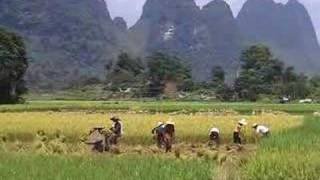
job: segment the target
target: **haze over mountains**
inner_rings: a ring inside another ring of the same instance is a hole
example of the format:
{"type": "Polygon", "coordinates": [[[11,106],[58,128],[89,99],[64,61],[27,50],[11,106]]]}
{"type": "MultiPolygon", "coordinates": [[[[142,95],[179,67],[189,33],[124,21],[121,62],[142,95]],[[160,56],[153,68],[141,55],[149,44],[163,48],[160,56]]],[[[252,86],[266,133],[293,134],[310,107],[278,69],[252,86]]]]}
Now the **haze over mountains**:
{"type": "Polygon", "coordinates": [[[104,66],[113,59],[120,51],[127,51],[135,55],[144,56],[156,51],[162,51],[182,57],[192,68],[194,78],[201,81],[209,79],[212,67],[218,65],[223,67],[228,73],[229,77],[234,77],[240,64],[239,57],[241,50],[252,44],[263,43],[271,47],[277,57],[284,61],[286,65],[295,66],[298,71],[310,74],[315,73],[320,67],[320,49],[312,22],[306,9],[296,0],[291,0],[286,4],[276,3],[272,0],[248,0],[236,18],[234,17],[228,4],[222,0],[214,0],[200,10],[193,0],[148,0],[144,6],[142,16],[132,28],[128,29],[125,21],[121,18],[116,18],[112,20],[103,0],[35,0],[31,1],[17,0],[1,0],[0,5],[0,24],[16,31],[26,38],[28,46],[28,50],[32,60],[28,75],[29,82],[39,85],[44,88],[50,88],[61,87],[84,76],[104,76],[104,66]]]}
{"type": "Polygon", "coordinates": [[[286,4],[275,3],[271,0],[248,0],[244,5],[237,18],[240,30],[249,44],[257,43],[261,42],[271,47],[274,53],[280,57],[287,65],[295,66],[299,71],[308,73],[309,72],[316,72],[319,70],[320,58],[320,50],[315,31],[309,15],[305,7],[296,0],[291,0],[286,4]]]}
{"type": "Polygon", "coordinates": [[[105,5],[104,1],[92,0],[94,1],[82,0],[34,0],[30,1],[20,0],[0,0],[0,24],[17,32],[25,38],[27,42],[28,51],[32,61],[27,76],[28,81],[33,84],[41,85],[45,88],[49,88],[57,86],[62,86],[69,83],[84,74],[97,75],[102,74],[104,70],[103,66],[110,55],[116,52],[120,45],[116,35],[116,29],[105,5]]]}

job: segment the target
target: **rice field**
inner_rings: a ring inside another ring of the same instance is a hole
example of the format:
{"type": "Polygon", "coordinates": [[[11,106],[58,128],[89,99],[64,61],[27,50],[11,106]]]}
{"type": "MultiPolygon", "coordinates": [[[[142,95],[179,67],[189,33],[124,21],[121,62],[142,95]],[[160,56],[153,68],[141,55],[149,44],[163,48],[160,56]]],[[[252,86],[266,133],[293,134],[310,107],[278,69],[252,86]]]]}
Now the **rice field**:
{"type": "MultiPolygon", "coordinates": [[[[302,124],[302,116],[294,116],[282,113],[278,114],[268,113],[263,113],[259,115],[245,116],[232,113],[221,114],[217,115],[213,113],[179,114],[174,115],[170,114],[160,113],[152,114],[127,112],[129,113],[120,113],[116,114],[123,120],[124,130],[124,135],[120,142],[127,145],[149,145],[153,144],[151,132],[152,128],[156,126],[158,121],[165,122],[169,120],[176,122],[176,141],[188,143],[207,143],[209,130],[213,127],[217,127],[220,129],[223,142],[228,143],[232,140],[232,135],[234,127],[241,118],[246,118],[249,124],[244,130],[247,143],[254,143],[255,141],[251,125],[255,123],[260,123],[269,126],[273,133],[302,124]]],[[[91,128],[97,125],[102,125],[106,127],[111,127],[110,117],[115,114],[109,113],[68,112],[25,112],[21,113],[0,113],[0,134],[5,137],[10,141],[20,141],[24,142],[33,141],[37,132],[41,130],[45,131],[48,136],[52,136],[58,131],[67,137],[67,142],[79,142],[80,138],[86,135],[91,128]]]]}
{"type": "Polygon", "coordinates": [[[244,172],[244,179],[253,180],[259,179],[260,180],[279,179],[302,180],[320,180],[320,119],[313,117],[307,117],[304,123],[304,125],[290,130],[276,135],[262,142],[258,151],[255,156],[253,156],[249,163],[245,165],[242,171],[244,172]]]}
{"type": "MultiPolygon", "coordinates": [[[[237,104],[235,109],[230,108],[236,104],[224,104],[227,108],[203,108],[205,104],[170,103],[162,109],[155,108],[162,105],[134,103],[126,108],[115,111],[113,107],[108,110],[98,107],[94,104],[82,103],[78,103],[85,108],[73,107],[72,103],[68,105],[64,103],[52,111],[45,109],[37,111],[34,106],[23,110],[22,105],[14,106],[0,106],[0,179],[13,180],[35,179],[48,180],[104,179],[119,180],[151,179],[178,180],[191,180],[195,179],[204,180],[212,179],[233,180],[260,180],[279,179],[302,180],[319,180],[320,174],[320,149],[319,145],[320,119],[315,117],[283,113],[276,107],[257,110],[255,105],[237,104]],[[111,126],[110,116],[118,115],[123,120],[124,128],[124,136],[120,139],[119,151],[101,154],[91,153],[81,141],[92,127],[98,125],[111,126]],[[157,149],[152,138],[151,129],[160,121],[164,122],[169,120],[176,122],[176,142],[171,153],[167,154],[157,149]],[[247,119],[249,125],[244,129],[245,143],[241,149],[232,148],[232,133],[237,121],[243,118],[247,119]],[[223,145],[218,149],[209,149],[207,144],[209,129],[217,126],[221,131],[223,145]],[[269,126],[271,130],[271,137],[264,139],[257,138],[250,127],[254,122],[269,126]],[[42,129],[50,140],[39,148],[39,137],[35,134],[42,129]],[[58,142],[55,138],[57,134],[64,136],[66,141],[58,142]],[[65,147],[68,151],[59,151],[65,147]],[[191,107],[192,112],[186,108],[191,107]]],[[[312,112],[316,105],[305,105],[306,113],[312,112]]],[[[52,108],[57,105],[54,103],[43,106],[52,108]]],[[[121,103],[117,105],[125,107],[121,103]]]]}

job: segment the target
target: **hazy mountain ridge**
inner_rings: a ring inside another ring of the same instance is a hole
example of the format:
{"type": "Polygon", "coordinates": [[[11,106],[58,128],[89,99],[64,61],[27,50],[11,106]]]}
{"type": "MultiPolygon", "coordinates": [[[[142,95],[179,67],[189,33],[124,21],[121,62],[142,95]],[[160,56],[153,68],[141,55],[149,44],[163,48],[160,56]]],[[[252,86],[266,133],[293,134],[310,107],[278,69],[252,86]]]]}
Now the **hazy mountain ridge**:
{"type": "Polygon", "coordinates": [[[272,0],[248,0],[244,5],[237,18],[239,27],[246,40],[247,45],[255,43],[264,43],[270,46],[277,56],[288,65],[295,66],[298,71],[308,73],[313,73],[317,72],[320,66],[320,49],[316,34],[310,17],[305,7],[296,0],[289,0],[287,4],[276,3],[272,0]]]}
{"type": "Polygon", "coordinates": [[[294,65],[300,72],[316,73],[320,66],[320,48],[311,19],[305,7],[296,0],[291,0],[286,4],[276,3],[272,0],[248,0],[237,17],[233,17],[232,11],[227,3],[222,0],[214,0],[200,9],[193,0],[146,0],[140,20],[129,30],[126,23],[121,16],[111,20],[107,6],[103,0],[35,0],[31,1],[15,0],[1,0],[0,5],[0,24],[16,31],[27,39],[28,52],[32,59],[28,74],[28,81],[41,87],[50,88],[63,87],[85,76],[92,77],[92,76],[103,77],[105,73],[105,65],[109,62],[121,51],[126,51],[138,56],[146,56],[156,51],[162,51],[179,56],[184,59],[192,67],[194,79],[201,81],[211,78],[211,68],[218,65],[223,67],[231,78],[235,76],[240,64],[239,57],[241,50],[254,43],[263,43],[271,46],[276,55],[288,65],[294,65]]]}
{"type": "Polygon", "coordinates": [[[189,60],[192,66],[194,78],[201,81],[210,78],[212,67],[218,65],[223,67],[228,73],[229,77],[234,77],[239,66],[239,57],[241,50],[253,44],[261,43],[270,46],[277,57],[284,61],[287,66],[295,66],[298,71],[310,74],[317,73],[320,66],[320,49],[311,19],[307,11],[303,5],[296,0],[291,0],[286,4],[276,3],[272,0],[249,0],[245,3],[237,18],[233,17],[232,12],[228,4],[222,0],[213,0],[201,9],[197,7],[193,0],[179,1],[157,0],[147,0],[143,10],[143,14],[139,20],[130,31],[134,37],[139,37],[136,42],[143,42],[140,48],[142,53],[148,54],[152,52],[161,50],[167,52],[177,54],[189,60]]]}
{"type": "Polygon", "coordinates": [[[30,83],[49,87],[52,85],[56,87],[66,86],[71,82],[78,79],[83,75],[92,76],[102,75],[104,71],[104,65],[111,56],[111,54],[117,54],[117,50],[121,47],[116,35],[118,31],[112,21],[104,1],[98,0],[35,0],[31,1],[17,0],[2,0],[0,3],[0,24],[16,31],[27,40],[27,45],[32,61],[27,77],[30,83]]]}
{"type": "Polygon", "coordinates": [[[237,63],[236,59],[239,49],[239,40],[240,36],[237,33],[236,22],[233,16],[230,8],[224,1],[218,0],[213,1],[202,9],[199,8],[193,0],[180,1],[160,0],[148,0],[143,9],[143,14],[139,20],[130,30],[131,36],[136,37],[136,41],[143,44],[141,47],[143,53],[149,54],[155,51],[164,51],[181,56],[190,61],[189,63],[193,68],[193,75],[196,80],[207,80],[211,73],[211,68],[215,65],[219,65],[224,66],[227,70],[235,69],[237,63]],[[231,66],[226,67],[226,63],[231,66]]]}

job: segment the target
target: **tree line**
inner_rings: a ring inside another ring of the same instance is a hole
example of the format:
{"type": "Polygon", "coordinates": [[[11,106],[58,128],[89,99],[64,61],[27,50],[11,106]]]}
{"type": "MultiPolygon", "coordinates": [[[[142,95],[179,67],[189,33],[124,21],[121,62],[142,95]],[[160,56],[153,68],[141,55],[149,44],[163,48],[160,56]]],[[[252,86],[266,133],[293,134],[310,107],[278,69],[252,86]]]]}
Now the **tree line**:
{"type": "MultiPolygon", "coordinates": [[[[277,97],[289,97],[292,99],[299,99],[309,97],[313,99],[320,99],[320,76],[309,77],[301,73],[297,73],[293,67],[287,67],[278,59],[274,57],[268,47],[261,45],[254,45],[243,51],[240,57],[241,66],[235,79],[231,82],[226,80],[226,74],[222,68],[218,66],[212,67],[212,76],[210,80],[206,82],[193,82],[191,69],[187,62],[175,56],[169,55],[164,53],[158,52],[144,58],[135,57],[131,56],[127,53],[120,53],[117,58],[106,65],[106,71],[105,80],[102,81],[96,78],[84,78],[82,82],[77,84],[82,86],[96,84],[103,84],[106,91],[119,92],[129,92],[135,97],[160,97],[164,95],[168,95],[189,92],[210,92],[218,99],[222,101],[256,101],[266,99],[273,99],[277,97]]],[[[22,38],[16,34],[0,28],[0,103],[16,103],[22,101],[21,95],[27,92],[24,76],[28,67],[28,61],[25,44],[22,38]]]]}
{"type": "Polygon", "coordinates": [[[191,69],[183,60],[177,57],[162,53],[155,53],[142,60],[141,58],[134,58],[126,53],[122,53],[118,56],[117,60],[112,63],[107,65],[106,85],[107,89],[114,91],[125,90],[129,89],[138,97],[146,96],[155,97],[165,94],[168,83],[174,84],[174,91],[181,92],[190,92],[206,90],[212,92],[216,98],[222,101],[256,101],[268,98],[272,99],[280,97],[287,97],[293,99],[298,99],[310,97],[315,99],[319,98],[320,92],[320,77],[316,76],[311,78],[301,73],[297,73],[292,66],[287,67],[278,59],[274,57],[268,47],[261,45],[253,45],[242,52],[240,58],[241,66],[236,78],[231,82],[226,82],[226,72],[219,66],[212,67],[212,76],[209,82],[195,82],[192,80],[191,69]]]}

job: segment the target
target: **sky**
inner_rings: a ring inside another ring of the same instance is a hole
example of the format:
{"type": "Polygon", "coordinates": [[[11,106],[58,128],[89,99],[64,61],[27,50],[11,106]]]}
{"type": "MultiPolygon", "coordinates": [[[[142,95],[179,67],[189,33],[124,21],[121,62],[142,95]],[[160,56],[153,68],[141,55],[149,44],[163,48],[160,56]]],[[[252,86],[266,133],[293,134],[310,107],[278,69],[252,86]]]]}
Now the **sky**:
{"type": "MultiPolygon", "coordinates": [[[[142,12],[142,8],[146,0],[106,0],[108,5],[108,8],[112,17],[114,17],[119,16],[124,18],[127,22],[129,26],[132,26],[139,18],[142,12]]],[[[298,0],[305,5],[309,12],[311,16],[318,35],[318,39],[320,39],[320,0],[298,0]]],[[[230,5],[235,15],[236,16],[243,4],[246,0],[226,0],[230,5]]],[[[207,3],[212,0],[195,0],[198,5],[201,6],[205,5],[207,3]]],[[[274,1],[279,2],[285,3],[289,0],[276,0],[274,1]]]]}

